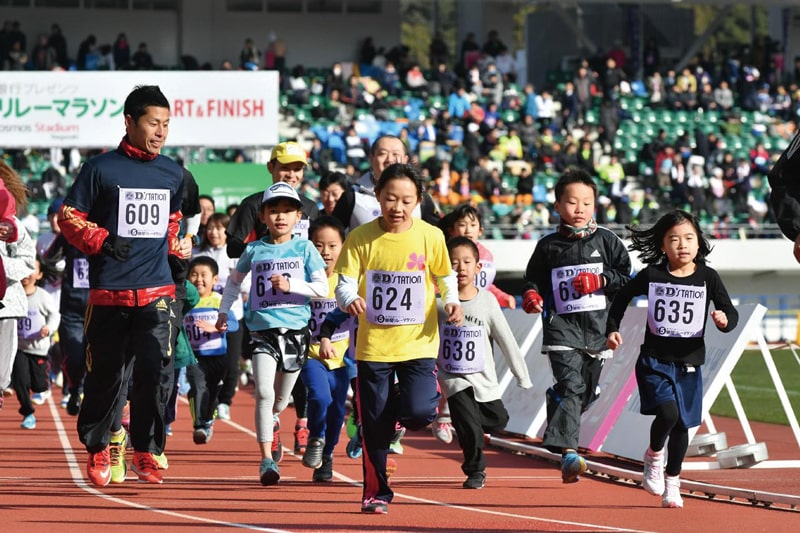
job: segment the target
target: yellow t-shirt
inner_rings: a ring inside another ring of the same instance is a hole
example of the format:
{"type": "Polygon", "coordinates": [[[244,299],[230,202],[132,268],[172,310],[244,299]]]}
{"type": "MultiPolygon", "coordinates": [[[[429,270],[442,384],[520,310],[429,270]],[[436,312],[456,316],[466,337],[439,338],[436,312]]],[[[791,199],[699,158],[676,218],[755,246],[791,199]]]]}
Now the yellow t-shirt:
{"type": "Polygon", "coordinates": [[[319,357],[320,345],[317,336],[326,315],[337,307],[334,291],[339,276],[335,274],[328,277],[329,287],[328,297],[324,299],[317,299],[313,298],[310,300],[311,316],[309,323],[309,330],[311,334],[308,356],[319,360],[330,370],[338,369],[344,366],[344,356],[349,346],[349,332],[350,320],[345,321],[334,333],[331,340],[338,356],[332,359],[323,359],[319,357]]]}
{"type": "Polygon", "coordinates": [[[439,346],[436,299],[435,278],[449,275],[452,269],[442,230],[415,218],[410,229],[402,233],[383,232],[377,219],[352,230],[345,242],[333,272],[358,280],[358,293],[366,302],[367,311],[358,317],[359,325],[356,342],[356,360],[377,362],[394,362],[425,358],[436,358],[439,346]]]}

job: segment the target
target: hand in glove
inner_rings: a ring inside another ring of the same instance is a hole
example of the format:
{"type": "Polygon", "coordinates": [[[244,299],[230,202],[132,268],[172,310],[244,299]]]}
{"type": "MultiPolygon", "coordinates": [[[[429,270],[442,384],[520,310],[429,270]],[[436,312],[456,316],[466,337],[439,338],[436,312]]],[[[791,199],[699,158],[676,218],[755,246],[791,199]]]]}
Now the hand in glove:
{"type": "Polygon", "coordinates": [[[604,281],[601,275],[589,272],[582,272],[573,279],[573,287],[582,295],[590,294],[595,292],[603,287],[604,281]]]}
{"type": "Polygon", "coordinates": [[[100,250],[107,255],[114,258],[119,261],[123,262],[129,259],[131,245],[129,240],[123,237],[109,234],[103,242],[100,250]]]}
{"type": "Polygon", "coordinates": [[[531,289],[525,292],[523,296],[523,310],[527,313],[541,313],[543,306],[543,299],[536,290],[531,289]]]}

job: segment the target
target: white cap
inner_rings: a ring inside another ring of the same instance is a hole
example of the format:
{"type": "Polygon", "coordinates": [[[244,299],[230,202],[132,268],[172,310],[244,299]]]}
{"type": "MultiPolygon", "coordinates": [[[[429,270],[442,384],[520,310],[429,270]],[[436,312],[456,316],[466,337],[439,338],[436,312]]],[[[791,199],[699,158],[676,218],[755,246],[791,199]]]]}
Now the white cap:
{"type": "Polygon", "coordinates": [[[278,182],[266,189],[262,197],[262,205],[284,198],[294,201],[299,207],[302,207],[302,203],[296,190],[288,184],[283,182],[278,182]]]}

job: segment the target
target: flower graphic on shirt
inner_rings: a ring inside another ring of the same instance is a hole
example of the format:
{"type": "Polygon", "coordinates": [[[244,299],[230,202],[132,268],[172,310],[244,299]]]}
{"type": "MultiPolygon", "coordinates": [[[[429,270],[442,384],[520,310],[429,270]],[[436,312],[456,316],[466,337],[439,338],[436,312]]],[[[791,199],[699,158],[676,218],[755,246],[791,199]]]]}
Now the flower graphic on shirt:
{"type": "Polygon", "coordinates": [[[425,255],[418,255],[415,253],[410,253],[409,260],[407,264],[407,268],[411,270],[419,270],[421,271],[425,269],[425,255]]]}

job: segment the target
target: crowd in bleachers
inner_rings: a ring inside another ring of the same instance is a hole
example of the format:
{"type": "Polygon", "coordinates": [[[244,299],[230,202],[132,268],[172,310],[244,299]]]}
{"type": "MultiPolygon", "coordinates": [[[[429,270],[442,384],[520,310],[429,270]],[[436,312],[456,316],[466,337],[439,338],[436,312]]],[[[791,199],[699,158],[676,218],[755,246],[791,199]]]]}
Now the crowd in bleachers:
{"type": "MultiPolygon", "coordinates": [[[[444,212],[456,204],[470,200],[480,207],[493,237],[532,238],[553,223],[553,185],[559,173],[573,164],[584,168],[596,177],[602,193],[598,202],[598,221],[607,224],[649,223],[667,208],[678,207],[693,209],[719,238],[730,235],[726,227],[744,223],[755,229],[773,221],[768,206],[766,172],[795,131],[800,103],[800,89],[774,57],[744,49],[717,62],[700,56],[683,69],[661,65],[657,46],[651,40],[645,49],[644,80],[637,79],[626,63],[626,51],[616,44],[606,55],[581,61],[573,71],[548,70],[544,85],[519,84],[513,56],[496,31],[491,31],[481,46],[472,33],[465,39],[452,65],[446,43],[438,35],[430,45],[429,69],[423,69],[406,47],[378,48],[366,37],[357,59],[323,68],[299,65],[281,70],[282,137],[300,140],[307,147],[312,165],[304,191],[315,197],[317,180],[334,169],[354,179],[366,169],[370,144],[382,133],[400,136],[428,176],[430,190],[444,212]]],[[[267,61],[276,67],[274,50],[262,55],[247,39],[239,57],[241,69],[255,69],[267,61]]],[[[34,168],[41,163],[7,153],[18,170],[38,184],[46,182],[34,168]]],[[[210,158],[239,161],[247,158],[242,150],[208,151],[210,158]]],[[[9,25],[0,36],[0,46],[19,41],[20,30],[9,25]]],[[[135,66],[129,55],[116,61],[135,66]]],[[[50,41],[61,32],[55,24],[50,41]]]]}

